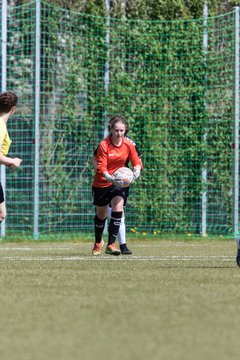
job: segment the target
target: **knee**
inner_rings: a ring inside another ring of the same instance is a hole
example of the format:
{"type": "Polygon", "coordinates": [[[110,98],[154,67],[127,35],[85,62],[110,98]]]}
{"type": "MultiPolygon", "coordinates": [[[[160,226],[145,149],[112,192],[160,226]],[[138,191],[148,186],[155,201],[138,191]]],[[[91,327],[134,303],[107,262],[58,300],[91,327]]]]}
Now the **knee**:
{"type": "Polygon", "coordinates": [[[123,212],[124,205],[124,201],[123,198],[119,197],[115,197],[112,202],[111,204],[112,208],[112,211],[123,212]]]}

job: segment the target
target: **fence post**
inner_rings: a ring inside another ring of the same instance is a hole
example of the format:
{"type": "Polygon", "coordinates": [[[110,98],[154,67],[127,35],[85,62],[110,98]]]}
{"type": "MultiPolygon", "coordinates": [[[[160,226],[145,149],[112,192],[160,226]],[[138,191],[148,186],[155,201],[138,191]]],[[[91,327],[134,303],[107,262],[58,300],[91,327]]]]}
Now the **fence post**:
{"type": "MultiPolygon", "coordinates": [[[[1,92],[5,92],[6,90],[6,85],[7,81],[6,77],[7,69],[7,0],[2,0],[1,25],[2,38],[1,53],[1,92]]],[[[6,183],[6,175],[5,166],[1,166],[1,182],[3,189],[5,195],[6,183]]],[[[5,222],[4,220],[1,224],[1,236],[5,236],[5,222]]]]}
{"type": "Polygon", "coordinates": [[[40,133],[39,129],[40,117],[40,65],[41,57],[40,59],[41,49],[41,0],[36,0],[36,23],[35,46],[35,137],[34,141],[35,145],[35,150],[34,173],[34,235],[34,240],[38,239],[39,233],[39,163],[40,165],[39,156],[39,152],[40,148],[39,141],[40,133]]]}
{"type": "Polygon", "coordinates": [[[239,225],[239,8],[238,5],[235,9],[235,53],[234,86],[234,235],[237,243],[239,239],[238,231],[239,225]]]}
{"type": "MultiPolygon", "coordinates": [[[[106,12],[106,33],[105,42],[107,51],[106,56],[105,66],[104,79],[104,84],[105,96],[106,100],[108,98],[109,86],[109,80],[110,82],[109,73],[109,56],[110,36],[110,17],[111,1],[109,0],[105,0],[106,12]]],[[[105,103],[104,118],[104,122],[105,120],[104,127],[104,133],[103,135],[105,139],[108,135],[108,117],[106,105],[105,103]]],[[[104,229],[104,234],[107,234],[107,230],[108,226],[107,221],[106,221],[104,229]]]]}
{"type": "MultiPolygon", "coordinates": [[[[109,88],[109,56],[110,36],[110,9],[111,7],[110,0],[105,0],[106,12],[106,36],[105,40],[107,52],[106,55],[105,67],[104,78],[104,83],[105,97],[107,100],[109,88]]],[[[104,138],[107,137],[108,133],[108,116],[106,106],[105,104],[104,118],[105,122],[104,127],[104,138]]]]}
{"type": "MultiPolygon", "coordinates": [[[[202,174],[202,184],[204,188],[202,192],[202,213],[201,220],[202,218],[201,231],[201,235],[206,237],[207,233],[207,192],[206,188],[207,180],[207,171],[206,164],[203,165],[202,174]]],[[[208,32],[207,28],[208,22],[208,1],[205,1],[204,6],[203,12],[204,22],[203,46],[204,57],[204,61],[206,64],[206,56],[208,45],[208,32]]],[[[205,131],[203,138],[204,144],[207,142],[207,132],[205,131]]],[[[207,109],[207,105],[205,100],[204,105],[207,109]]]]}

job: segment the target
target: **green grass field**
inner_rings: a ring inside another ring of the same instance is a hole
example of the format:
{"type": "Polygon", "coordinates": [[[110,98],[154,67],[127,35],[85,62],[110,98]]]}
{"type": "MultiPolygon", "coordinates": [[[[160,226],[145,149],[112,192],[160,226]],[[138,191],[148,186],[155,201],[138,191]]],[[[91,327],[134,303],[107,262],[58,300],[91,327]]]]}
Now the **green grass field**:
{"type": "Polygon", "coordinates": [[[240,270],[235,263],[236,246],[234,240],[223,240],[156,241],[152,239],[144,241],[131,240],[129,244],[134,253],[131,257],[114,257],[104,255],[98,258],[91,258],[91,243],[83,242],[42,242],[0,243],[0,284],[1,288],[0,303],[0,360],[36,360],[43,359],[56,360],[91,359],[104,360],[140,360],[144,359],[159,360],[227,360],[238,356],[239,319],[238,311],[240,270]]]}

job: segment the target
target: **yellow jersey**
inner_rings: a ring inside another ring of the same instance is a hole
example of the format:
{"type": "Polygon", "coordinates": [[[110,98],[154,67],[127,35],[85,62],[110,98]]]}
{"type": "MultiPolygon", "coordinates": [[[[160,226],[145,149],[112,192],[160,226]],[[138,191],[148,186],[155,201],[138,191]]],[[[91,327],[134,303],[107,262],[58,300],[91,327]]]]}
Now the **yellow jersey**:
{"type": "Polygon", "coordinates": [[[0,116],[0,140],[1,150],[0,152],[1,154],[6,156],[7,155],[12,141],[11,140],[9,136],[6,124],[2,118],[0,116]]]}

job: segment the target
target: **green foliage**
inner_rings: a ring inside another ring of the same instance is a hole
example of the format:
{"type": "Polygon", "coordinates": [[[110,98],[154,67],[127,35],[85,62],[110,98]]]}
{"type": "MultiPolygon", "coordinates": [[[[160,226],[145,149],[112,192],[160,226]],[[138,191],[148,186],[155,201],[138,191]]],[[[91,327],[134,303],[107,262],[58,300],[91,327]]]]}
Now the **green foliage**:
{"type": "MultiPolygon", "coordinates": [[[[125,1],[119,0],[111,0],[111,17],[121,18],[125,16],[129,19],[154,20],[163,20],[186,19],[196,19],[202,17],[205,0],[193,0],[189,1],[183,0],[129,0],[125,1]]],[[[105,0],[73,0],[69,1],[65,0],[45,0],[45,2],[68,10],[80,12],[94,15],[103,16],[106,14],[105,0]]],[[[209,14],[214,15],[225,5],[226,1],[224,0],[208,0],[209,14]]],[[[239,5],[239,1],[229,0],[229,3],[233,6],[239,5]]],[[[25,0],[22,2],[27,3],[32,0],[25,0]]]]}
{"type": "Polygon", "coordinates": [[[238,0],[230,0],[228,1],[231,6],[239,6],[240,5],[240,1],[238,0]]]}
{"type": "MultiPolygon", "coordinates": [[[[50,199],[54,199],[48,205],[42,220],[43,224],[48,225],[48,230],[59,229],[66,223],[69,227],[69,215],[78,213],[87,214],[92,211],[86,198],[86,189],[90,188],[92,173],[90,161],[94,147],[99,138],[94,129],[101,128],[101,123],[95,123],[95,119],[101,117],[101,106],[96,107],[98,92],[103,93],[100,83],[96,89],[95,85],[101,75],[100,59],[104,57],[104,46],[102,46],[104,37],[103,27],[104,19],[94,19],[72,13],[71,24],[68,20],[70,12],[66,11],[59,12],[57,8],[52,8],[44,25],[45,42],[46,46],[44,48],[46,63],[41,77],[47,80],[44,86],[44,114],[49,120],[41,124],[42,141],[41,162],[43,170],[43,206],[50,199]]],[[[77,221],[74,215],[74,224],[77,221]]]]}
{"type": "MultiPolygon", "coordinates": [[[[72,1],[66,0],[44,0],[44,2],[50,5],[56,6],[66,10],[70,10],[76,12],[80,12],[93,15],[104,16],[106,12],[105,7],[105,0],[70,0],[72,1]]],[[[23,0],[23,3],[27,3],[31,2],[31,0],[23,0]]]]}
{"type": "MultiPolygon", "coordinates": [[[[137,224],[140,231],[175,232],[193,231],[197,233],[201,232],[202,208],[202,195],[207,191],[208,228],[214,232],[232,232],[232,170],[233,66],[234,60],[233,19],[231,15],[209,20],[206,29],[203,20],[173,21],[145,21],[111,18],[109,26],[105,17],[98,17],[58,8],[42,2],[41,93],[40,155],[41,174],[40,185],[40,226],[42,231],[89,229],[94,210],[91,202],[91,184],[93,175],[90,160],[93,151],[104,134],[105,123],[111,114],[122,113],[129,119],[130,134],[143,152],[144,171],[139,181],[132,187],[127,209],[128,226],[137,224]],[[207,30],[209,44],[206,52],[203,47],[203,34],[207,30]],[[106,70],[109,70],[110,82],[105,83],[106,70]],[[203,170],[207,170],[207,183],[202,178],[203,170]]],[[[146,3],[139,1],[127,3],[126,12],[127,17],[160,18],[164,12],[164,19],[181,16],[191,18],[193,13],[198,16],[204,2],[191,2],[191,12],[189,2],[175,1],[168,6],[164,1],[146,3]]],[[[30,68],[32,74],[34,67],[34,46],[21,46],[27,39],[33,45],[34,38],[26,23],[33,18],[24,16],[22,23],[23,36],[12,44],[13,63],[17,62],[14,54],[25,48],[20,58],[22,81],[11,80],[20,93],[26,91],[26,75],[30,68]],[[31,67],[27,65],[30,59],[31,67]]],[[[97,12],[101,3],[93,2],[80,3],[90,12],[97,12]]],[[[122,11],[118,2],[114,2],[113,11],[116,16],[122,11]]],[[[29,85],[34,86],[32,76],[29,85]]],[[[72,9],[74,3],[67,3],[72,9]]],[[[16,31],[14,22],[12,34],[16,31]]]]}
{"type": "MultiPolygon", "coordinates": [[[[119,113],[123,109],[129,120],[131,128],[130,133],[143,151],[144,173],[137,187],[132,189],[133,195],[128,204],[128,216],[134,216],[134,223],[143,224],[144,230],[154,230],[157,224],[157,231],[182,231],[190,227],[194,232],[199,232],[201,227],[201,195],[205,188],[215,189],[214,183],[221,184],[221,190],[214,189],[219,198],[212,201],[224,207],[223,213],[229,216],[227,223],[231,225],[230,199],[227,194],[231,194],[231,187],[229,183],[231,160],[231,122],[227,131],[228,137],[224,136],[224,128],[226,131],[226,115],[219,119],[218,128],[210,126],[212,109],[205,104],[209,95],[207,79],[215,83],[220,80],[211,75],[216,59],[209,59],[210,78],[208,77],[207,66],[202,44],[203,40],[203,22],[158,22],[154,23],[114,21],[112,25],[111,32],[112,46],[110,50],[111,78],[108,100],[108,109],[110,113],[119,113]],[[204,167],[209,171],[211,184],[204,184],[201,177],[204,167]],[[212,137],[218,139],[222,135],[220,145],[211,150],[212,137]],[[214,159],[223,158],[214,164],[207,160],[211,154],[214,159]],[[212,167],[217,167],[219,171],[213,171],[212,167]],[[208,140],[203,139],[208,133],[208,140]]],[[[229,96],[221,109],[224,113],[231,109],[229,96]]],[[[225,51],[232,51],[231,42],[225,51]]],[[[218,87],[213,97],[219,97],[218,87]]]]}

